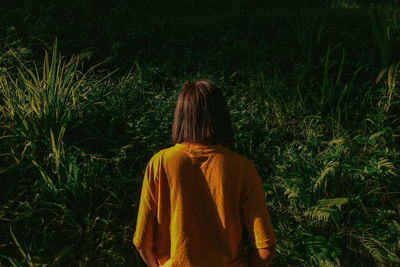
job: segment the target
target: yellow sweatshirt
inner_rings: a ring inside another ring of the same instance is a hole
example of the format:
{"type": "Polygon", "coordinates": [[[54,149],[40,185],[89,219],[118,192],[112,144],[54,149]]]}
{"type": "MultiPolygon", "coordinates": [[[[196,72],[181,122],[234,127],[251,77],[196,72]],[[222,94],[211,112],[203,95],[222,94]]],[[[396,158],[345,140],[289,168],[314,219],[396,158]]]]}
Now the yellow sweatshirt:
{"type": "Polygon", "coordinates": [[[255,248],[266,248],[274,245],[276,241],[269,215],[261,180],[253,163],[246,158],[221,145],[175,144],[175,146],[162,150],[153,156],[147,166],[143,182],[136,228],[133,240],[134,245],[138,248],[153,247],[160,265],[164,267],[181,267],[185,266],[206,267],[247,267],[247,255],[241,243],[243,227],[246,227],[255,248]]]}

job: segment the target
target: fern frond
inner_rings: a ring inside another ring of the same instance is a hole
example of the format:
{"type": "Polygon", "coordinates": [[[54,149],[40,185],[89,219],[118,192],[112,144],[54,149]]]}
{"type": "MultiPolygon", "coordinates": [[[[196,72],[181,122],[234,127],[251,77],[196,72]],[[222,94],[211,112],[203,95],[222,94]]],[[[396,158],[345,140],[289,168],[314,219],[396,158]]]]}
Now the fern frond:
{"type": "Polygon", "coordinates": [[[306,211],[304,213],[305,216],[318,221],[327,222],[332,216],[336,212],[341,209],[342,205],[347,204],[349,200],[348,198],[333,198],[331,199],[323,199],[319,200],[317,205],[311,207],[306,211]]]}
{"type": "Polygon", "coordinates": [[[329,162],[328,162],[326,167],[320,172],[319,176],[316,180],[313,186],[313,191],[316,191],[321,188],[321,185],[324,184],[326,188],[326,184],[327,180],[326,179],[329,174],[333,174],[337,168],[339,164],[339,163],[335,161],[331,161],[329,162]]]}
{"type": "Polygon", "coordinates": [[[361,240],[360,240],[362,244],[377,262],[383,265],[386,262],[384,254],[386,254],[382,249],[382,245],[378,240],[371,238],[361,238],[361,240]]]}

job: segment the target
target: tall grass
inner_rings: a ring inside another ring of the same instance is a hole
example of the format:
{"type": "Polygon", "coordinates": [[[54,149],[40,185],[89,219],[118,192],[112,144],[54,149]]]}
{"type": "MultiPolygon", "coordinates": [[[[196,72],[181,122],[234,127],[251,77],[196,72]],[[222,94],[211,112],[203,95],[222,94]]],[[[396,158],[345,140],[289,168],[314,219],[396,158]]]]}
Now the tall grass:
{"type": "Polygon", "coordinates": [[[15,133],[23,137],[28,141],[37,142],[41,140],[45,137],[55,136],[59,139],[61,138],[65,129],[76,117],[83,99],[85,99],[91,88],[89,84],[85,83],[85,74],[80,73],[78,69],[80,64],[78,57],[74,57],[67,61],[62,59],[57,50],[55,45],[50,58],[46,50],[41,71],[36,64],[32,66],[33,70],[21,61],[16,74],[10,73],[3,75],[0,83],[4,106],[4,111],[5,117],[16,122],[15,128],[15,133]]]}
{"type": "Polygon", "coordinates": [[[379,49],[376,50],[380,53],[377,54],[381,67],[387,67],[392,64],[400,60],[400,53],[397,48],[399,47],[400,43],[400,9],[392,6],[387,6],[379,7],[380,6],[369,9],[369,15],[370,21],[374,38],[373,39],[379,49]]]}

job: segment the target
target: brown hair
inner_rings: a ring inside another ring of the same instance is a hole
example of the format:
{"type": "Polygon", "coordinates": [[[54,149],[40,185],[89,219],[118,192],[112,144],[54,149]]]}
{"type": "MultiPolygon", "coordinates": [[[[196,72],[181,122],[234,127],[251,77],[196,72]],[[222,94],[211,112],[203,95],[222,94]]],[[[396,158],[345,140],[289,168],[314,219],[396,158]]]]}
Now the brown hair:
{"type": "Polygon", "coordinates": [[[172,130],[172,139],[173,143],[181,143],[185,142],[207,144],[219,144],[227,146],[231,145],[233,141],[233,135],[230,117],[225,98],[220,91],[212,82],[203,80],[186,83],[179,94],[176,106],[172,130]]]}

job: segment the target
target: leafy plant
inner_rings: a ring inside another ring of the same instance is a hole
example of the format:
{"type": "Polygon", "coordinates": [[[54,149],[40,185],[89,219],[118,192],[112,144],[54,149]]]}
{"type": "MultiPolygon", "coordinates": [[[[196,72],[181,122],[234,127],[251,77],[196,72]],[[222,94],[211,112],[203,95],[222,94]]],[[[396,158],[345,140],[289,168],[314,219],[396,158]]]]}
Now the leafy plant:
{"type": "Polygon", "coordinates": [[[400,43],[400,9],[396,8],[392,6],[385,6],[381,7],[380,6],[369,9],[369,15],[372,31],[373,40],[376,44],[378,48],[379,53],[378,54],[380,62],[380,67],[385,68],[394,63],[400,60],[400,55],[399,51],[400,43]]]}

